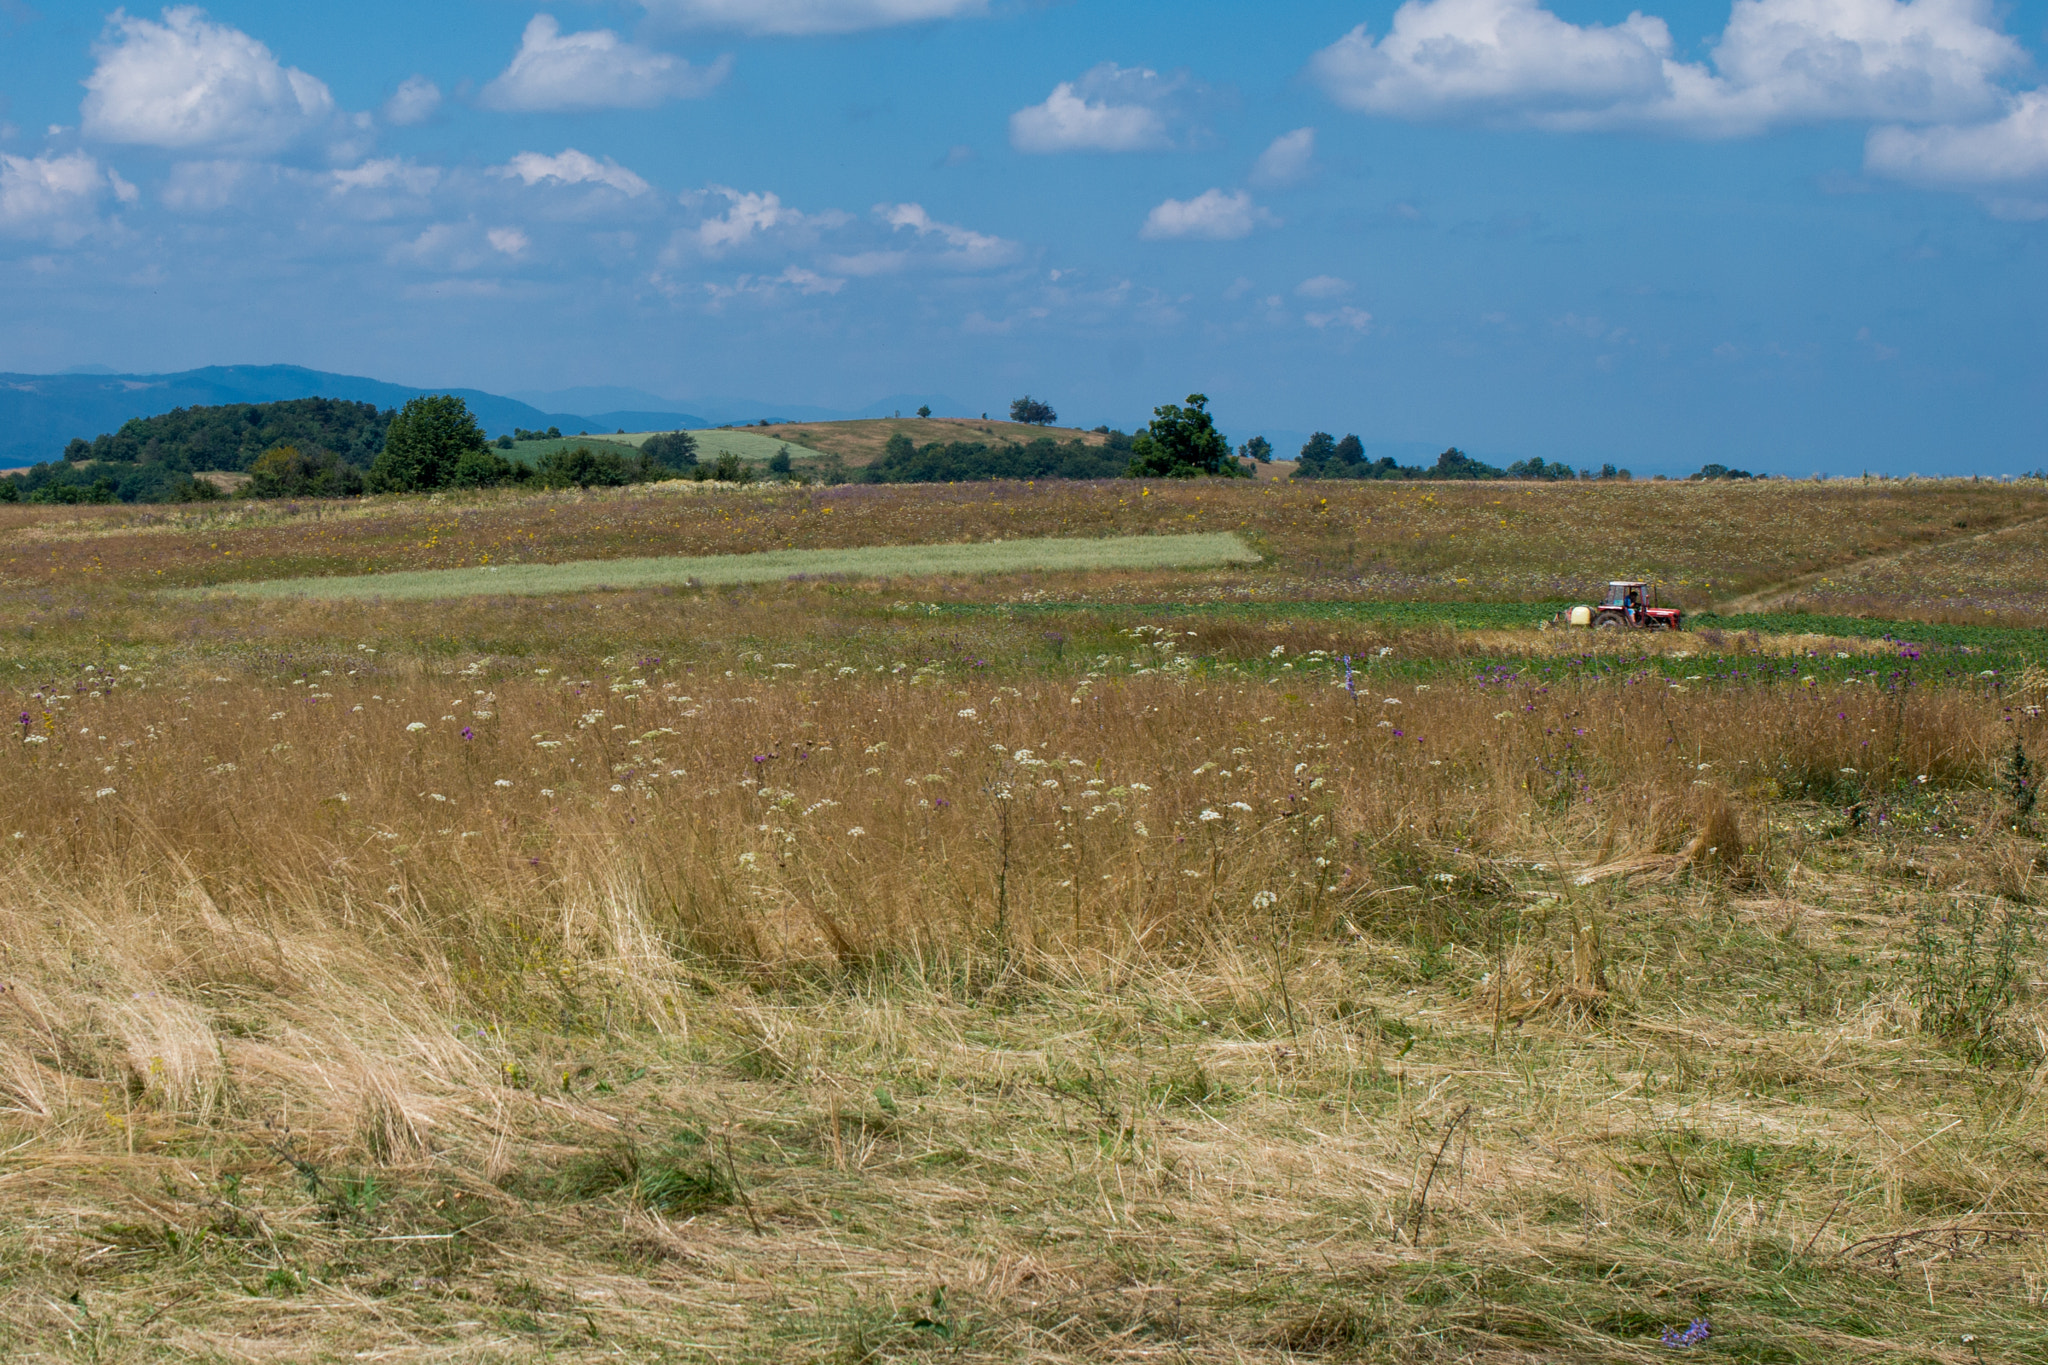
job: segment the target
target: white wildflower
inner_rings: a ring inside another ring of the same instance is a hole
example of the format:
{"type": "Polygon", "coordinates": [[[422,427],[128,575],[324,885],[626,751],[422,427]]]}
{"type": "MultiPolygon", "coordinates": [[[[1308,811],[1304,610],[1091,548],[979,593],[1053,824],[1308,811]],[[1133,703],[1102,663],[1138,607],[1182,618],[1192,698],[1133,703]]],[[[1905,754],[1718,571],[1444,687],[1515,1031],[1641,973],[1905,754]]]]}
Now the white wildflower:
{"type": "Polygon", "coordinates": [[[425,730],[427,727],[426,723],[416,721],[407,725],[406,729],[408,733],[413,733],[425,730]]]}
{"type": "Polygon", "coordinates": [[[1205,808],[1200,812],[1199,819],[1204,822],[1219,820],[1223,818],[1219,812],[1213,809],[1205,808]]]}

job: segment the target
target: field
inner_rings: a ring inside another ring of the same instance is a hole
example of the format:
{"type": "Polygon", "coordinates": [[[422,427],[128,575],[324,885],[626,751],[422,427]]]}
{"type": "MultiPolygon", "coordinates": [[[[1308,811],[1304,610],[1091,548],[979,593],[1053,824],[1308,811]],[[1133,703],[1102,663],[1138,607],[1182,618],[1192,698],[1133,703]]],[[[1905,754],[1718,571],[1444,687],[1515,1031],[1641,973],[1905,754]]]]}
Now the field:
{"type": "Polygon", "coordinates": [[[471,568],[242,582],[187,590],[187,595],[225,594],[256,597],[415,601],[507,595],[523,596],[658,587],[714,586],[814,578],[877,579],[942,575],[1192,568],[1254,563],[1259,559],[1234,536],[1225,533],[1086,539],[1011,540],[994,543],[772,551],[720,556],[678,556],[482,566],[471,568]]]}
{"type": "Polygon", "coordinates": [[[696,433],[701,441],[708,437],[727,439],[759,433],[757,439],[790,444],[794,454],[798,445],[837,455],[853,466],[865,465],[880,456],[889,439],[900,432],[919,446],[939,442],[1026,444],[1047,437],[1061,442],[1079,440],[1089,444],[1106,444],[1106,435],[1073,428],[1043,427],[994,419],[903,418],[811,423],[785,423],[736,432],[724,430],[696,433]]]}
{"type": "Polygon", "coordinates": [[[533,466],[541,459],[558,451],[584,447],[596,452],[608,451],[626,458],[636,454],[640,443],[649,432],[635,436],[573,436],[537,440],[515,441],[509,449],[498,449],[502,456],[513,463],[533,466]]]}
{"type": "Polygon", "coordinates": [[[1145,485],[631,489],[173,508],[0,506],[0,679],[12,678],[0,777],[0,1353],[17,1360],[1386,1361],[2011,1361],[2048,1359],[2047,1011],[2040,915],[2048,868],[2032,786],[2048,750],[2048,632],[2030,598],[2044,489],[1960,482],[1726,487],[1145,485]],[[765,578],[426,602],[218,591],[367,574],[561,575],[581,561],[760,555],[765,578]],[[1538,628],[1560,602],[1622,572],[1658,578],[1698,628],[1622,639],[1538,628]],[[1157,546],[1179,536],[1241,539],[1256,563],[1062,565],[1037,540],[1157,546]],[[817,554],[918,553],[841,577],[817,554]]]}

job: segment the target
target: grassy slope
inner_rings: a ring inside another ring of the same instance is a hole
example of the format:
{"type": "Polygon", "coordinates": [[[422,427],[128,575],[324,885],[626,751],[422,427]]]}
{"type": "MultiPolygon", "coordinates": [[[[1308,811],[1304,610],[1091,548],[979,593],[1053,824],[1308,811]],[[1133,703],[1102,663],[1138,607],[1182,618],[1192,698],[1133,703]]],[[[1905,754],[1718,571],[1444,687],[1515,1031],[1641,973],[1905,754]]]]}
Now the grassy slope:
{"type": "Polygon", "coordinates": [[[879,457],[889,439],[900,431],[920,446],[936,442],[1026,443],[1048,437],[1058,441],[1080,440],[1090,444],[1105,444],[1107,437],[1091,431],[1053,427],[1040,427],[993,419],[922,419],[910,417],[822,423],[789,423],[771,427],[747,429],[777,441],[785,440],[839,455],[850,465],[861,466],[879,457]]]}
{"type": "Polygon", "coordinates": [[[244,596],[337,599],[435,600],[477,595],[535,595],[699,584],[712,585],[770,582],[799,577],[882,578],[1194,568],[1256,563],[1260,557],[1230,533],[1090,539],[1010,540],[992,543],[866,547],[829,550],[768,551],[744,555],[609,559],[356,576],[304,578],[239,583],[220,588],[188,590],[193,593],[229,592],[244,596]]]}

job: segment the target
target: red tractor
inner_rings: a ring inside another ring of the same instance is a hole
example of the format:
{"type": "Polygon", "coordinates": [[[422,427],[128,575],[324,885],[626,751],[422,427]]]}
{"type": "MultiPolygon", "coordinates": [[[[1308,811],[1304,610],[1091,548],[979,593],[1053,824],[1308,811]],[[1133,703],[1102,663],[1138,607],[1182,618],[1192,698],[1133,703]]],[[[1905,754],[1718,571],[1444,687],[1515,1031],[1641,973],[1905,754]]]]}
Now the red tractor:
{"type": "Polygon", "coordinates": [[[1682,613],[1679,608],[1659,605],[1655,586],[1645,581],[1619,580],[1608,583],[1605,600],[1596,605],[1573,606],[1563,614],[1563,624],[1603,629],[1682,630],[1682,613]]]}

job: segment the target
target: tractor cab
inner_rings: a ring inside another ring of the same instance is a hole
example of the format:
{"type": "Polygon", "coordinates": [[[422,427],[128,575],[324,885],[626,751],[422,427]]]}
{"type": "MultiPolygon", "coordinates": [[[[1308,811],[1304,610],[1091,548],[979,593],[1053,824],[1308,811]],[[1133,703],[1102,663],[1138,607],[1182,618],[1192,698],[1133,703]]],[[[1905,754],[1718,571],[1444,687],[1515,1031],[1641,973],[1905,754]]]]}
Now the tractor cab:
{"type": "Polygon", "coordinates": [[[1678,608],[1659,606],[1655,584],[1640,580],[1616,580],[1608,582],[1605,600],[1595,609],[1591,625],[1608,628],[1681,629],[1681,612],[1678,608]]]}

